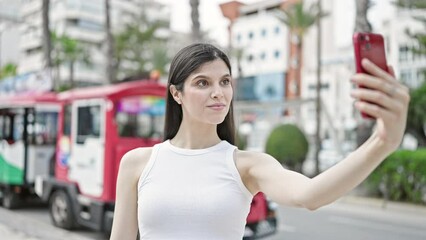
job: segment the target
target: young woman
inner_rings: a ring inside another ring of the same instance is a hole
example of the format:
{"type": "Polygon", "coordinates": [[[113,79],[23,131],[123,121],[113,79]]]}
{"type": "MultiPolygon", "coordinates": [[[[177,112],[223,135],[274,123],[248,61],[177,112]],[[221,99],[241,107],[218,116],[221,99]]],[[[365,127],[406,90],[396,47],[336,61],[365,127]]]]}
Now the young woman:
{"type": "Polygon", "coordinates": [[[404,132],[409,100],[408,89],[402,85],[394,78],[393,71],[389,75],[367,60],[362,61],[363,66],[371,75],[355,74],[350,80],[368,87],[353,89],[350,95],[358,100],[354,107],[377,118],[377,127],[369,139],[361,146],[336,165],[312,179],[284,168],[269,154],[238,150],[234,145],[234,129],[232,99],[233,95],[231,67],[227,56],[214,46],[207,44],[193,44],[178,52],[171,64],[168,88],[164,142],[151,148],[139,148],[126,153],[121,162],[117,183],[116,206],[111,239],[135,239],[139,230],[141,239],[241,239],[244,232],[245,220],[249,211],[252,196],[260,191],[279,204],[313,210],[332,202],[351,190],[361,182],[392,152],[398,148],[404,132]]]}

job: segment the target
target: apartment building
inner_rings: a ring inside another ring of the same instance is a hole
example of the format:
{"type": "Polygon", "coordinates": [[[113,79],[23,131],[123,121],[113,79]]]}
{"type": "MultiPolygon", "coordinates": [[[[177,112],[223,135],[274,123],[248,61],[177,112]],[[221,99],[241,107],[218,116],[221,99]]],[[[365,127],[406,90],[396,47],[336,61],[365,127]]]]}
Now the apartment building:
{"type": "Polygon", "coordinates": [[[416,88],[426,81],[424,73],[426,70],[426,55],[416,55],[411,49],[419,47],[418,42],[409,36],[407,32],[412,34],[419,33],[425,33],[426,29],[425,23],[416,19],[424,17],[426,14],[426,10],[412,9],[404,9],[393,7],[392,15],[381,23],[378,29],[378,31],[382,32],[385,38],[388,56],[387,57],[389,62],[395,66],[395,71],[400,80],[410,88],[416,88]]]}
{"type": "MultiPolygon", "coordinates": [[[[82,62],[75,62],[74,77],[77,85],[88,85],[104,83],[106,82],[105,72],[106,63],[105,54],[106,50],[104,24],[105,20],[104,7],[104,0],[50,0],[50,28],[59,36],[66,34],[68,36],[81,42],[89,52],[91,64],[87,65],[82,62]]],[[[21,74],[40,71],[44,66],[44,59],[42,49],[42,18],[41,16],[42,0],[23,0],[23,4],[21,10],[21,16],[23,23],[21,27],[21,36],[20,47],[22,54],[19,64],[19,73],[21,74]]],[[[170,11],[166,5],[163,5],[151,0],[140,1],[136,0],[111,0],[111,22],[113,34],[123,29],[126,23],[134,20],[134,17],[146,12],[146,17],[153,20],[160,19],[167,22],[170,22],[170,11]]],[[[64,63],[59,69],[58,77],[63,82],[69,80],[69,73],[68,66],[64,63]]],[[[160,34],[166,36],[168,31],[166,27],[160,34]]]]}

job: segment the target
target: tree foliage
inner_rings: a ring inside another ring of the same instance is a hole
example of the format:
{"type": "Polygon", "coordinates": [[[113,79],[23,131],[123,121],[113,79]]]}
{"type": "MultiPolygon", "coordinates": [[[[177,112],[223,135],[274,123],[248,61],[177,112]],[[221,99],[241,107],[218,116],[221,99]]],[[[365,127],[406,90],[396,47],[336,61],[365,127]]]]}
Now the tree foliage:
{"type": "Polygon", "coordinates": [[[408,112],[407,127],[407,132],[411,133],[416,137],[418,141],[420,146],[426,147],[426,81],[423,85],[418,88],[411,91],[411,100],[409,106],[408,112]]]}
{"type": "Polygon", "coordinates": [[[150,22],[142,15],[140,16],[134,16],[134,20],[125,26],[124,30],[114,36],[115,46],[115,63],[117,67],[118,77],[122,79],[129,76],[138,75],[156,70],[162,73],[166,73],[166,65],[168,64],[169,60],[166,43],[164,39],[157,36],[157,30],[167,25],[167,23],[160,21],[150,22]]]}
{"type": "Polygon", "coordinates": [[[17,65],[12,63],[6,63],[0,70],[0,80],[7,77],[12,77],[17,75],[17,65]]]}
{"type": "Polygon", "coordinates": [[[296,171],[301,171],[303,162],[305,161],[308,152],[309,146],[307,139],[303,132],[296,126],[291,124],[284,124],[280,125],[273,129],[267,140],[265,150],[266,152],[278,160],[280,163],[285,165],[289,168],[296,171]]]}
{"type": "Polygon", "coordinates": [[[92,64],[90,54],[88,50],[83,43],[66,35],[57,36],[57,34],[53,32],[51,36],[53,48],[53,64],[58,72],[60,66],[64,64],[68,64],[69,74],[69,87],[71,88],[75,87],[74,79],[74,75],[75,65],[78,61],[88,66],[92,64]]]}

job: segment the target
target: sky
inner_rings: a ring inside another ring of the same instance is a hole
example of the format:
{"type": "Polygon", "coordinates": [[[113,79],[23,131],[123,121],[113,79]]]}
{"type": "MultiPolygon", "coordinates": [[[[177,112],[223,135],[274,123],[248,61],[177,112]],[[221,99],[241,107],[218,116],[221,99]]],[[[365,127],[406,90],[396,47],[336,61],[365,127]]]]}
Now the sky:
{"type": "MultiPolygon", "coordinates": [[[[221,3],[227,2],[230,0],[200,0],[199,13],[200,11],[200,22],[202,30],[208,32],[210,37],[216,40],[220,45],[225,46],[227,43],[227,31],[228,21],[222,14],[219,5],[221,3]]],[[[337,43],[345,46],[347,39],[339,39],[339,36],[346,36],[350,35],[354,28],[355,6],[354,0],[322,0],[323,2],[328,1],[334,1],[334,10],[338,19],[335,24],[337,43]]],[[[160,2],[170,5],[171,13],[171,28],[176,31],[185,32],[190,32],[191,26],[189,0],[157,0],[160,2]]],[[[377,25],[387,16],[392,13],[391,12],[390,2],[393,0],[372,0],[374,5],[369,11],[368,17],[374,28],[377,25]]],[[[248,4],[260,1],[258,0],[241,0],[239,1],[248,4]]]]}

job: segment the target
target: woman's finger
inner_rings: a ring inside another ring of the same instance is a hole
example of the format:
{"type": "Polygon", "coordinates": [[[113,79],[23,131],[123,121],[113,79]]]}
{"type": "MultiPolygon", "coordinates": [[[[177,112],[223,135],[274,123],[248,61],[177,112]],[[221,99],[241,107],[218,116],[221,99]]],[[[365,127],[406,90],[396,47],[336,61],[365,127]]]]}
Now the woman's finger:
{"type": "Polygon", "coordinates": [[[393,119],[393,117],[396,114],[375,104],[366,102],[364,101],[356,101],[354,105],[359,111],[367,114],[377,119],[381,118],[382,119],[393,119]]]}
{"type": "Polygon", "coordinates": [[[358,99],[362,101],[366,101],[379,105],[384,108],[392,111],[393,106],[396,104],[395,100],[390,97],[389,95],[384,93],[380,91],[377,91],[365,88],[358,88],[351,91],[351,96],[358,99]]]}
{"type": "Polygon", "coordinates": [[[364,58],[361,63],[362,63],[363,68],[370,74],[379,78],[381,78],[391,83],[394,83],[398,81],[391,75],[391,74],[380,68],[368,59],[364,58]]]}
{"type": "Polygon", "coordinates": [[[388,81],[386,81],[380,78],[366,74],[355,74],[351,79],[351,81],[357,84],[362,88],[362,87],[371,89],[379,91],[384,93],[391,97],[402,97],[402,94],[404,91],[401,84],[397,83],[392,83],[388,81]]]}

